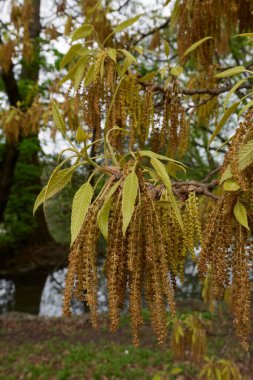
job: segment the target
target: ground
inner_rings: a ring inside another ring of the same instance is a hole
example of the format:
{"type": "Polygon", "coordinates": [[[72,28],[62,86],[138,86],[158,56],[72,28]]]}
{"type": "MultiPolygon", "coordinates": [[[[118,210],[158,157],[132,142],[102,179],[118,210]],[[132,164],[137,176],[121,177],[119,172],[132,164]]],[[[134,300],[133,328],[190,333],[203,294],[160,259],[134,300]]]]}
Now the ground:
{"type": "MultiPolygon", "coordinates": [[[[79,316],[71,319],[57,318],[45,318],[23,314],[11,313],[0,317],[0,380],[43,379],[57,380],[64,379],[76,380],[80,379],[91,380],[115,380],[119,379],[134,380],[150,379],[181,380],[196,380],[202,363],[194,364],[189,360],[178,361],[174,358],[168,343],[161,347],[158,346],[148,324],[143,328],[141,334],[141,344],[140,348],[134,348],[131,343],[131,334],[129,326],[129,317],[125,316],[122,318],[120,330],[115,334],[111,334],[108,330],[107,316],[102,315],[98,329],[92,329],[88,316],[79,316]]],[[[220,322],[209,333],[209,345],[208,354],[231,359],[235,361],[247,380],[252,380],[253,362],[250,353],[246,353],[241,350],[229,324],[220,322]]]]}

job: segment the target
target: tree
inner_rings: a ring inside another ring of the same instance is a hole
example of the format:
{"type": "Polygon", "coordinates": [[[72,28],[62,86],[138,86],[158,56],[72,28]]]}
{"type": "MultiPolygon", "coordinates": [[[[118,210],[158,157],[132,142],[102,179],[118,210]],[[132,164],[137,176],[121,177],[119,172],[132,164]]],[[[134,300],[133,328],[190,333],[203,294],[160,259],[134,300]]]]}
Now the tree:
{"type": "MultiPolygon", "coordinates": [[[[65,293],[64,313],[69,316],[72,295],[89,303],[93,326],[97,325],[97,242],[100,231],[107,242],[106,273],[109,293],[110,327],[113,332],[118,328],[120,311],[129,288],[129,305],[134,343],[138,345],[138,331],[142,323],[141,304],[143,291],[150,312],[154,331],[161,344],[166,337],[166,301],[171,313],[175,313],[174,289],[178,278],[183,281],[185,259],[189,253],[197,263],[200,274],[208,279],[212,297],[221,299],[229,287],[232,294],[231,308],[234,316],[234,325],[243,347],[248,348],[247,338],[250,326],[250,267],[252,263],[252,248],[251,233],[253,225],[252,178],[253,153],[251,84],[252,76],[250,57],[251,47],[244,39],[252,36],[249,30],[252,20],[252,1],[231,1],[225,7],[217,0],[178,1],[174,5],[171,16],[159,25],[143,32],[134,29],[143,16],[139,15],[116,24],[107,23],[111,11],[103,11],[103,3],[99,3],[86,14],[86,22],[71,33],[71,47],[61,61],[61,69],[69,68],[61,83],[70,82],[63,102],[52,101],[52,113],[55,125],[69,143],[69,148],[62,153],[64,159],[53,172],[48,182],[36,199],[34,210],[69,184],[75,170],[86,165],[87,179],[74,196],[71,223],[72,241],[65,293]],[[207,156],[202,176],[190,169],[193,162],[203,161],[202,152],[207,156]],[[216,140],[222,142],[220,159],[210,157],[211,149],[217,150],[216,140]],[[201,254],[197,256],[194,248],[201,245],[201,254]],[[75,142],[70,134],[69,129],[74,130],[75,142]],[[229,141],[223,132],[226,124],[229,141]],[[207,216],[204,210],[208,207],[212,212],[207,216]],[[236,114],[241,122],[237,128],[236,114]],[[203,210],[200,216],[198,202],[203,210]],[[233,80],[239,75],[241,80],[233,80]]],[[[163,3],[166,8],[171,1],[163,3]]]]}

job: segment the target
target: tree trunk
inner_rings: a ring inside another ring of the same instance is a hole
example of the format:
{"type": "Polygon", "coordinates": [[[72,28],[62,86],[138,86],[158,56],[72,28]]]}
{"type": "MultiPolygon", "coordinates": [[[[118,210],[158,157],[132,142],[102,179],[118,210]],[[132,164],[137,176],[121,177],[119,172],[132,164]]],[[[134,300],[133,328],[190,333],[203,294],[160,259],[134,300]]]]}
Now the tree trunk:
{"type": "MultiPolygon", "coordinates": [[[[12,188],[15,184],[15,175],[17,166],[20,160],[20,144],[24,142],[27,138],[21,137],[17,143],[6,142],[3,156],[0,165],[0,222],[3,222],[5,212],[9,201],[12,188]]],[[[29,33],[33,48],[33,57],[32,61],[27,62],[23,59],[21,74],[21,79],[34,82],[34,86],[38,82],[40,65],[39,55],[40,51],[40,46],[38,40],[41,31],[40,16],[40,0],[32,0],[32,6],[33,6],[31,19],[29,23],[29,33]]],[[[52,240],[48,228],[42,208],[37,213],[35,217],[36,221],[34,229],[31,234],[27,237],[27,244],[42,244],[52,240]]],[[[3,80],[10,105],[15,107],[18,101],[22,102],[23,100],[18,88],[18,84],[14,74],[14,66],[11,64],[8,72],[0,72],[3,80]]],[[[38,178],[31,179],[36,183],[40,183],[40,172],[38,169],[38,178]]],[[[33,160],[39,167],[38,154],[38,150],[33,160]]],[[[26,186],[24,183],[23,188],[24,193],[26,190],[26,186]]],[[[31,222],[33,222],[33,216],[31,211],[31,222]]],[[[30,157],[26,162],[30,163],[30,157]]],[[[0,37],[0,44],[2,43],[1,36],[0,37]]],[[[24,113],[27,109],[22,109],[24,113]]],[[[31,99],[32,104],[33,99],[31,99]]]]}

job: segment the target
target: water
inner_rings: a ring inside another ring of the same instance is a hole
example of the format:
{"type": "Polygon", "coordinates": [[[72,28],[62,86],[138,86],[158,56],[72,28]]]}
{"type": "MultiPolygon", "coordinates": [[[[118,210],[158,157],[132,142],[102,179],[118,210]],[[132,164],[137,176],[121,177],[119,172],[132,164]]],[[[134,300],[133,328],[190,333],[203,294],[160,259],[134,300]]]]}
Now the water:
{"type": "MultiPolygon", "coordinates": [[[[57,317],[62,315],[63,292],[65,284],[65,280],[67,268],[63,268],[50,273],[37,270],[0,279],[0,314],[3,314],[12,311],[22,312],[44,316],[52,316],[57,317]]],[[[99,311],[103,312],[107,311],[107,298],[106,285],[104,277],[100,275],[101,270],[99,267],[99,288],[98,295],[99,311]]],[[[87,305],[76,300],[74,300],[72,306],[73,314],[80,315],[88,311],[87,305]]]]}
{"type": "MultiPolygon", "coordinates": [[[[0,314],[14,311],[44,316],[57,317],[62,315],[63,292],[65,284],[65,280],[67,269],[63,268],[49,273],[46,271],[36,270],[3,278],[0,278],[0,314]]],[[[200,288],[195,266],[188,264],[186,270],[186,274],[184,284],[178,284],[181,289],[177,294],[177,298],[198,297],[200,293],[200,288]]],[[[101,262],[98,269],[99,285],[98,298],[99,312],[107,312],[107,291],[105,278],[102,274],[103,262],[101,262]]],[[[87,305],[75,300],[72,304],[73,314],[79,315],[88,312],[87,305]]]]}

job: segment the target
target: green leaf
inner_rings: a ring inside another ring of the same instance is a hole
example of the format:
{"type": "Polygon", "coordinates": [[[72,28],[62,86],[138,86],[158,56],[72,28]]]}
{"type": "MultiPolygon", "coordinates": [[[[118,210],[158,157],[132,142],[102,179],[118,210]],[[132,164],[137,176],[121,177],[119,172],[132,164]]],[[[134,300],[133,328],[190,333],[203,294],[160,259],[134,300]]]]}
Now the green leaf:
{"type": "Polygon", "coordinates": [[[137,174],[133,171],[129,174],[128,174],[124,181],[123,187],[122,202],[122,211],[123,223],[122,230],[124,237],[134,211],[134,208],[139,186],[137,174]]]}
{"type": "Polygon", "coordinates": [[[185,167],[174,162],[170,162],[166,165],[166,169],[169,175],[171,175],[175,177],[177,177],[176,172],[179,171],[184,171],[185,175],[186,174],[186,170],[185,167]]]}
{"type": "Polygon", "coordinates": [[[191,45],[184,53],[182,57],[184,57],[193,51],[206,41],[214,38],[212,37],[206,37],[202,39],[191,45]]]}
{"type": "Polygon", "coordinates": [[[239,151],[239,169],[242,170],[243,170],[248,166],[252,164],[253,164],[253,140],[249,140],[246,144],[242,145],[242,146],[239,151]]]}
{"type": "Polygon", "coordinates": [[[157,158],[151,158],[151,163],[159,177],[161,179],[165,186],[168,191],[168,192],[172,192],[172,187],[170,179],[165,167],[157,158]]]}
{"type": "Polygon", "coordinates": [[[163,40],[164,48],[165,55],[168,57],[170,52],[170,48],[169,43],[165,40],[163,40]]]}
{"type": "Polygon", "coordinates": [[[108,220],[111,206],[113,198],[112,197],[115,192],[119,186],[121,182],[121,180],[119,180],[112,186],[106,197],[103,205],[99,211],[97,217],[97,223],[99,228],[105,239],[106,241],[108,238],[108,220]]]}
{"type": "Polygon", "coordinates": [[[156,71],[153,71],[145,75],[141,78],[140,77],[139,82],[143,83],[144,82],[152,80],[155,76],[156,75],[156,71]]]}
{"type": "Polygon", "coordinates": [[[130,58],[133,60],[131,61],[137,63],[136,59],[128,50],[124,49],[119,49],[119,51],[120,51],[126,56],[124,57],[129,57],[130,60],[130,58]]]}
{"type": "Polygon", "coordinates": [[[97,223],[98,221],[98,226],[101,232],[105,239],[106,241],[108,238],[108,223],[110,211],[113,199],[111,198],[109,198],[103,205],[98,214],[98,218],[97,223]]]}
{"type": "Polygon", "coordinates": [[[82,143],[82,142],[86,141],[92,137],[92,135],[87,133],[88,132],[85,132],[79,125],[76,133],[76,139],[78,143],[82,143]]]}
{"type": "Polygon", "coordinates": [[[171,67],[170,70],[170,74],[174,76],[178,76],[183,73],[184,70],[183,67],[179,66],[174,66],[176,67],[171,67]]]}
{"type": "Polygon", "coordinates": [[[163,161],[167,161],[174,162],[182,166],[186,166],[184,164],[180,163],[180,162],[170,158],[156,153],[152,151],[146,150],[142,150],[138,152],[141,156],[145,156],[151,158],[156,158],[163,161]]]}
{"type": "Polygon", "coordinates": [[[236,66],[236,67],[229,69],[226,70],[220,73],[215,75],[216,78],[224,78],[240,74],[248,70],[243,66],[236,66]]]}
{"type": "Polygon", "coordinates": [[[116,64],[117,62],[117,54],[115,49],[111,48],[108,50],[108,55],[116,64]]]}
{"type": "Polygon", "coordinates": [[[95,64],[92,64],[90,65],[84,80],[84,87],[86,87],[92,82],[94,78],[95,68],[95,64]]]}
{"type": "Polygon", "coordinates": [[[183,230],[183,223],[179,207],[173,193],[170,179],[165,167],[159,160],[155,158],[151,158],[151,163],[155,170],[158,175],[164,184],[168,192],[169,198],[173,209],[177,218],[179,224],[182,230],[183,230]]]}
{"type": "Polygon", "coordinates": [[[79,189],[75,194],[72,205],[71,222],[71,245],[72,245],[78,235],[83,223],[89,207],[93,196],[93,189],[90,183],[91,182],[85,182],[79,189]]]}
{"type": "Polygon", "coordinates": [[[237,202],[234,207],[234,214],[237,221],[244,227],[249,230],[247,214],[246,208],[244,206],[238,199],[237,202]]]}
{"type": "Polygon", "coordinates": [[[52,101],[52,108],[53,120],[56,127],[56,128],[62,132],[63,136],[65,136],[66,132],[66,127],[63,119],[58,109],[57,104],[53,99],[52,101]]]}
{"type": "Polygon", "coordinates": [[[231,38],[240,37],[253,37],[253,33],[241,33],[243,34],[239,34],[231,38]]]}
{"type": "Polygon", "coordinates": [[[92,25],[88,24],[85,24],[75,30],[72,35],[72,42],[73,42],[79,39],[84,38],[88,36],[92,33],[93,29],[92,25]]]}
{"type": "Polygon", "coordinates": [[[232,172],[231,167],[232,166],[228,165],[225,170],[221,177],[220,182],[221,183],[222,183],[228,179],[233,177],[233,173],[232,172]]]}
{"type": "Polygon", "coordinates": [[[46,187],[48,186],[45,186],[41,191],[37,197],[35,203],[34,202],[33,215],[34,215],[39,206],[44,203],[45,196],[46,192],[46,187]]]}
{"type": "Polygon", "coordinates": [[[226,96],[224,102],[224,108],[226,108],[229,100],[230,98],[233,94],[242,84],[248,80],[248,78],[245,78],[241,80],[236,83],[231,89],[226,96]]]}
{"type": "Polygon", "coordinates": [[[80,48],[82,49],[78,50],[77,54],[82,57],[86,57],[93,54],[94,50],[93,50],[86,48],[80,48]]]}
{"type": "Polygon", "coordinates": [[[238,115],[239,117],[247,110],[253,106],[253,100],[252,100],[246,104],[240,111],[238,115]]]}
{"type": "Polygon", "coordinates": [[[221,130],[224,125],[230,116],[235,112],[238,107],[239,103],[240,105],[240,100],[229,107],[226,112],[225,112],[223,116],[216,127],[208,143],[208,147],[209,147],[211,143],[221,130]]]}
{"type": "Polygon", "coordinates": [[[143,14],[144,13],[140,14],[132,18],[121,23],[114,29],[114,33],[116,33],[120,32],[124,30],[130,26],[132,25],[139,20],[139,19],[143,14]]]}
{"type": "Polygon", "coordinates": [[[143,47],[139,46],[135,46],[134,48],[138,53],[139,54],[142,56],[144,52],[143,49],[143,47]]]}
{"type": "Polygon", "coordinates": [[[75,166],[70,168],[65,169],[55,172],[55,175],[51,176],[49,181],[48,183],[42,190],[38,196],[35,202],[34,206],[33,213],[35,213],[38,207],[47,200],[52,197],[64,188],[69,182],[72,176],[75,166]]]}
{"type": "Polygon", "coordinates": [[[124,61],[124,62],[121,75],[124,75],[133,62],[134,62],[132,58],[130,57],[126,57],[124,61]]]}
{"type": "Polygon", "coordinates": [[[223,187],[225,191],[236,191],[240,189],[240,186],[236,180],[232,179],[228,179],[223,183],[223,187]]]}
{"type": "Polygon", "coordinates": [[[74,90],[76,91],[78,89],[81,82],[83,78],[85,72],[86,66],[86,64],[84,64],[79,66],[78,66],[74,76],[74,90]]]}
{"type": "Polygon", "coordinates": [[[60,64],[60,69],[63,69],[64,66],[71,61],[74,56],[80,49],[82,45],[80,44],[74,44],[76,45],[72,45],[68,51],[63,57],[60,64]]]}

